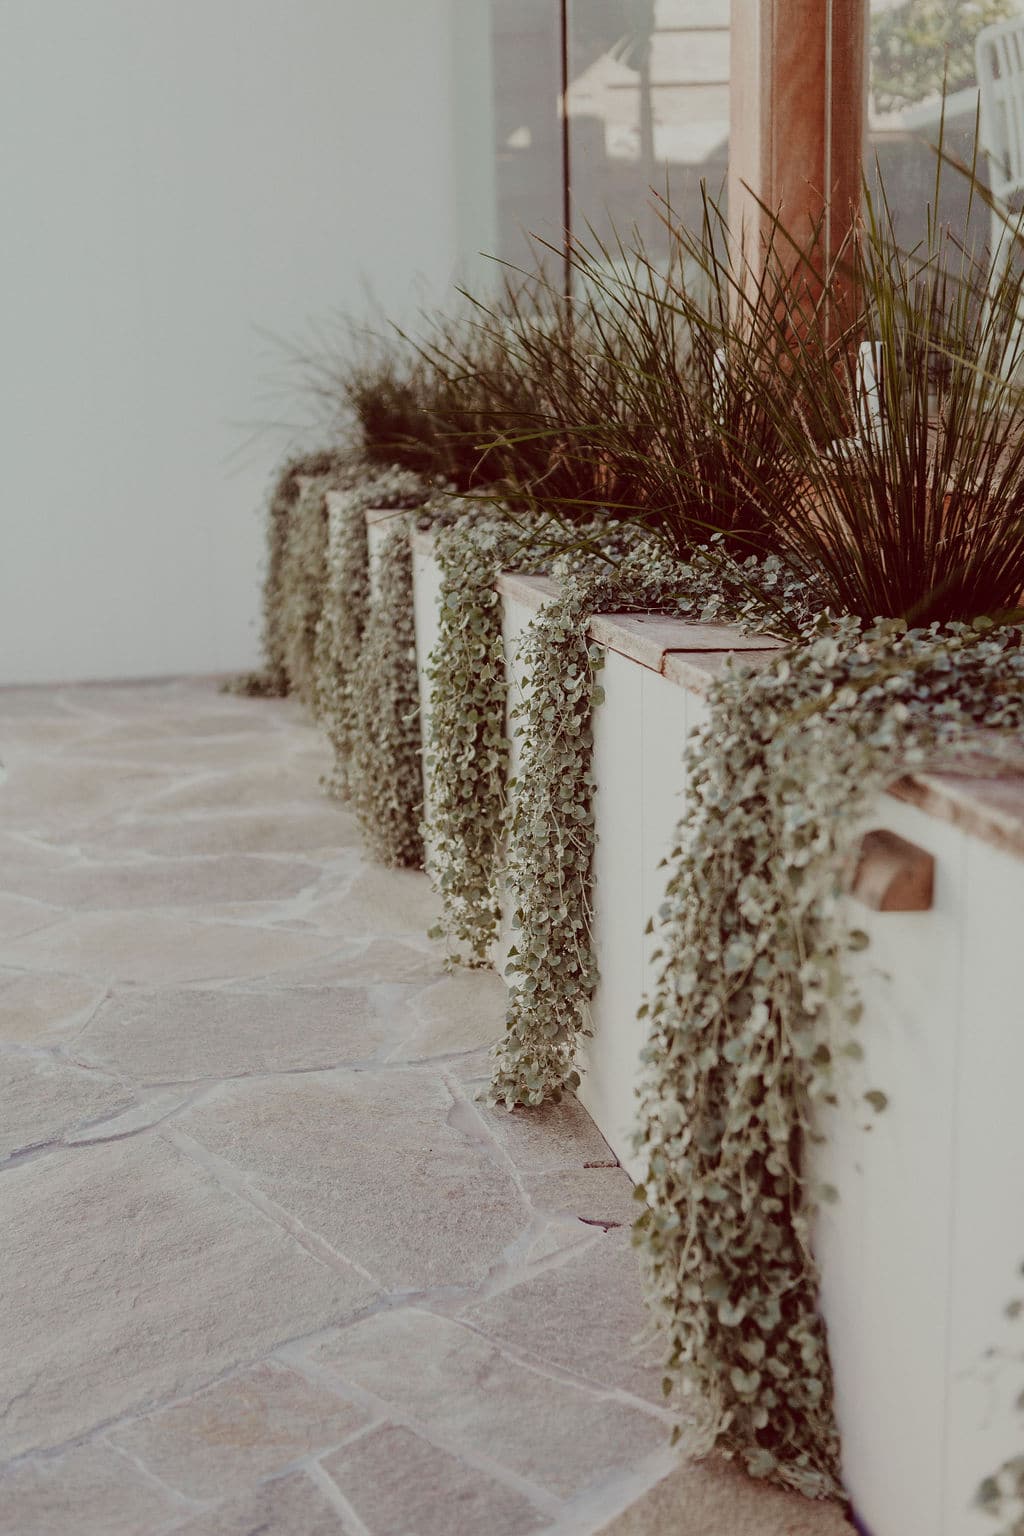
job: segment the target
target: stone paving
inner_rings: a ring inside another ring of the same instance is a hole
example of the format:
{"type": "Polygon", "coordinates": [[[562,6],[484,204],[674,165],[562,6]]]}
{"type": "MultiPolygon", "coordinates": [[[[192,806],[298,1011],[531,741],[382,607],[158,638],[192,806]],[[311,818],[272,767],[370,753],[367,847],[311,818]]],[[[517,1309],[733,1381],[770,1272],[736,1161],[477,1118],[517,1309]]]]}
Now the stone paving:
{"type": "Polygon", "coordinates": [[[635,1342],[643,1318],[628,1228],[633,1208],[629,1181],[577,1103],[532,1116],[488,1110],[477,1097],[502,1016],[502,984],[490,973],[448,975],[425,933],[436,917],[427,879],[367,865],[351,817],[317,789],[327,760],[316,734],[290,702],[223,697],[212,681],[0,691],[0,1285],[4,1340],[0,1365],[0,1536],[518,1536],[523,1533],[713,1536],[837,1536],[848,1529],[836,1513],[758,1487],[730,1468],[685,1462],[670,1447],[657,1367],[635,1342]]]}

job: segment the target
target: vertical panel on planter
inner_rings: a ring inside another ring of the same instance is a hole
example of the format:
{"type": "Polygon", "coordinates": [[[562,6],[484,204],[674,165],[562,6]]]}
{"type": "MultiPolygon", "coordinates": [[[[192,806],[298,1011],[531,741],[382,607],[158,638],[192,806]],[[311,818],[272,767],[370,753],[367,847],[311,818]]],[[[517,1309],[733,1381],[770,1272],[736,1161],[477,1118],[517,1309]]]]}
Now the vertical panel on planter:
{"type": "Polygon", "coordinates": [[[643,990],[642,954],[636,931],[643,898],[642,811],[642,667],[611,651],[598,678],[606,699],[594,711],[593,771],[597,787],[594,798],[597,837],[593,885],[593,934],[600,981],[592,1005],[593,1038],[583,1043],[581,1099],[621,1161],[629,1168],[633,1162],[632,1141],[636,1119],[635,1080],[645,1030],[636,1017],[643,990]]]}
{"type": "Polygon", "coordinates": [[[983,1536],[993,1530],[992,1517],[967,1509],[981,1481],[1024,1448],[1024,1415],[1014,1404],[1024,1385],[1024,1318],[1008,1319],[1005,1309],[1010,1300],[1024,1298],[1024,1160],[1020,1158],[1021,1087],[1024,1082],[1024,992],[1021,980],[1021,947],[1024,918],[1024,863],[1018,858],[969,837],[966,850],[963,1004],[957,1066],[957,1113],[952,1202],[954,1216],[949,1410],[945,1482],[948,1536],[983,1536]],[[1004,1358],[984,1358],[995,1347],[1004,1358]]]}
{"type": "MultiPolygon", "coordinates": [[[[965,839],[961,831],[886,797],[871,818],[931,852],[937,861],[934,906],[928,913],[875,913],[858,904],[851,915],[872,941],[854,965],[865,1007],[858,1037],[865,1054],[845,1075],[839,1108],[821,1123],[830,1143],[812,1154],[812,1174],[838,1190],[838,1202],[821,1210],[815,1244],[823,1274],[822,1306],[829,1330],[845,1478],[861,1519],[874,1536],[947,1536],[942,1510],[952,1223],[950,1185],[955,1148],[956,1048],[960,1015],[965,839]],[[879,1113],[863,1096],[876,1090],[886,1095],[887,1106],[879,1113]]],[[[961,1527],[949,1527],[948,1536],[961,1536],[961,1527]]]]}
{"type": "Polygon", "coordinates": [[[380,559],[383,546],[396,524],[396,519],[401,518],[402,513],[393,509],[368,509],[366,515],[370,597],[372,604],[379,600],[380,576],[380,559]]]}

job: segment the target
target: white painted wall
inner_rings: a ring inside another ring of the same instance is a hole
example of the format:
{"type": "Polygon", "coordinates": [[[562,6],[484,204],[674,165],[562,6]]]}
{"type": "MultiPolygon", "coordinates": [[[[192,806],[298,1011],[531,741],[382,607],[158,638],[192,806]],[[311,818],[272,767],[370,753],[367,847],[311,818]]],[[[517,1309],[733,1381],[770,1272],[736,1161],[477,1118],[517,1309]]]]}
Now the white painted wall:
{"type": "Polygon", "coordinates": [[[410,312],[423,295],[445,290],[459,256],[489,246],[494,223],[488,193],[492,149],[485,91],[460,92],[459,77],[486,48],[486,6],[469,15],[463,0],[106,0],[4,0],[0,8],[0,423],[0,683],[231,670],[257,661],[263,501],[273,466],[295,441],[306,407],[270,385],[282,377],[282,356],[266,336],[309,339],[314,321],[362,306],[366,281],[385,310],[410,312]],[[270,419],[287,425],[252,439],[253,426],[270,419]],[[457,173],[478,195],[456,197],[457,173]]]}

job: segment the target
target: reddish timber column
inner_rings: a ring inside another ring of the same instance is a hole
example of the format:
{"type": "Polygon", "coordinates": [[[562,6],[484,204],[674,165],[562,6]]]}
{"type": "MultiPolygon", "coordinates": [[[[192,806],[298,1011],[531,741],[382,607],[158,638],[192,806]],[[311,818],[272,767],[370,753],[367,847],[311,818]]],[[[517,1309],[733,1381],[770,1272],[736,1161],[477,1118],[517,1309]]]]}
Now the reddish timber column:
{"type": "Polygon", "coordinates": [[[867,0],[731,0],[731,124],[729,181],[729,218],[734,237],[742,240],[744,256],[756,273],[761,269],[768,219],[758,202],[780,216],[782,226],[802,248],[809,247],[814,230],[820,227],[819,257],[827,260],[840,250],[860,207],[866,103],[867,0]]]}

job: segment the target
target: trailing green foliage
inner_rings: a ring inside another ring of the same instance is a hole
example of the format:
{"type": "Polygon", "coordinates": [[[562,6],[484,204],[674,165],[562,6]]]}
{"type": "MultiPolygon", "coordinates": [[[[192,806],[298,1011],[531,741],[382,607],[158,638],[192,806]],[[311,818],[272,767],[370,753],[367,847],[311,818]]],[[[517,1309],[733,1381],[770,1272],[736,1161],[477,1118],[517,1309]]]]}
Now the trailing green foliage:
{"type": "Polygon", "coordinates": [[[590,879],[594,840],[591,713],[602,696],[595,679],[603,660],[601,649],[588,640],[587,629],[599,591],[593,579],[576,578],[536,618],[527,630],[518,658],[523,670],[523,696],[511,712],[520,745],[518,776],[512,781],[507,878],[513,936],[506,969],[509,991],[505,1037],[496,1048],[490,1095],[508,1105],[538,1104],[578,1085],[575,1057],[577,1039],[587,1026],[589,1001],[598,976],[591,941],[590,879]]]}
{"type": "Polygon", "coordinates": [[[467,506],[459,520],[437,533],[434,551],[441,575],[438,639],[425,668],[430,692],[430,722],[426,745],[427,819],[431,844],[430,871],[443,905],[439,936],[469,950],[453,954],[454,959],[475,966],[485,965],[500,922],[499,888],[503,850],[508,748],[506,733],[507,690],[501,600],[494,584],[499,571],[511,559],[512,543],[508,526],[478,516],[467,506]]]}
{"type": "Polygon", "coordinates": [[[292,686],[288,671],[289,625],[297,620],[301,624],[307,621],[303,603],[296,603],[291,587],[297,583],[306,590],[309,574],[316,581],[319,552],[315,527],[301,536],[294,530],[301,487],[313,479],[337,485],[345,476],[345,460],[331,450],[288,459],[277,475],[268,500],[266,519],[267,562],[262,595],[263,624],[262,629],[263,670],[238,679],[230,685],[231,691],[268,696],[283,696],[292,686]],[[311,557],[309,563],[302,557],[305,552],[311,557]]]}
{"type": "Polygon", "coordinates": [[[280,622],[283,641],[283,670],[288,682],[288,691],[297,694],[300,700],[316,712],[316,687],[315,650],[317,629],[324,600],[327,544],[327,517],[326,494],[330,481],[327,476],[311,477],[303,483],[290,512],[286,537],[281,583],[280,622]]]}
{"type": "MultiPolygon", "coordinates": [[[[742,1458],[750,1471],[818,1496],[837,1490],[838,1444],[831,1403],[831,1377],[808,1227],[818,1192],[808,1184],[808,1160],[816,1106],[829,1096],[842,1054],[860,1055],[855,1033],[860,1008],[844,962],[864,937],[849,929],[841,894],[859,817],[886,784],[905,771],[962,754],[980,726],[1019,754],[1024,743],[1024,658],[1019,631],[963,626],[912,631],[891,620],[864,632],[855,620],[826,618],[762,671],[732,665],[710,688],[707,719],[689,749],[688,799],[659,922],[661,973],[650,1001],[640,1144],[646,1162],[645,1209],[637,1224],[649,1298],[665,1332],[667,1391],[676,1386],[698,1398],[708,1442],[742,1458]]],[[[882,1109],[885,1095],[873,1092],[869,1102],[882,1109]]]]}
{"type": "Polygon", "coordinates": [[[349,777],[356,741],[353,689],[358,670],[361,645],[369,613],[369,569],[365,491],[361,485],[332,496],[328,504],[328,534],[326,564],[325,596],[316,638],[315,651],[319,719],[334,751],[333,767],[323,782],[330,793],[342,799],[349,794],[349,777]]]}
{"type": "Polygon", "coordinates": [[[986,1479],[979,1494],[979,1504],[992,1518],[1001,1521],[1001,1529],[996,1536],[1024,1536],[1024,1455],[1009,1459],[994,1477],[986,1479]]]}
{"type": "Polygon", "coordinates": [[[1024,1536],[1024,1453],[1006,1461],[996,1474],[985,1479],[978,1492],[977,1504],[995,1520],[1000,1521],[1001,1529],[995,1536],[1024,1536]]]}
{"type": "Polygon", "coordinates": [[[698,551],[694,561],[685,566],[645,539],[625,538],[621,532],[606,538],[603,558],[598,545],[554,565],[560,593],[542,609],[525,633],[517,660],[524,670],[522,694],[511,715],[520,750],[519,770],[510,785],[506,878],[512,917],[512,942],[506,972],[510,988],[505,1037],[496,1048],[490,1093],[511,1108],[517,1104],[537,1105],[580,1083],[575,1056],[579,1037],[587,1031],[590,999],[597,979],[591,936],[591,868],[594,846],[591,710],[603,697],[596,680],[604,652],[587,637],[593,614],[603,611],[663,611],[703,620],[720,615],[730,579],[734,582],[729,612],[736,617],[765,615],[769,608],[761,594],[781,578],[776,565],[736,564],[720,551],[698,551]]]}
{"type": "Polygon", "coordinates": [[[371,472],[364,466],[353,465],[348,486],[329,499],[324,594],[314,647],[317,714],[334,750],[334,766],[325,783],[330,792],[343,798],[350,792],[358,739],[355,692],[360,676],[362,642],[370,611],[369,561],[365,512],[371,508],[409,508],[421,505],[430,495],[429,484],[408,471],[371,472]]]}
{"type": "Polygon", "coordinates": [[[376,572],[376,587],[352,684],[354,748],[349,768],[352,801],[371,855],[387,866],[423,868],[422,814],[423,810],[422,748],[416,664],[410,532],[409,519],[399,515],[381,545],[376,572]]]}

